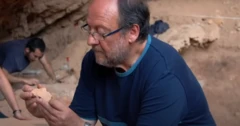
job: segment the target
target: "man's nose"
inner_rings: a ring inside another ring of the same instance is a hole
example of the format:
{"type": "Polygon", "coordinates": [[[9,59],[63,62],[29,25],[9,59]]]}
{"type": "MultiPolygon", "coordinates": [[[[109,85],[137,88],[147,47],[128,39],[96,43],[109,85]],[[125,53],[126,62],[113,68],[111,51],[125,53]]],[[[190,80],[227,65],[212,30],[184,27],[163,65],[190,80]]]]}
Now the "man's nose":
{"type": "Polygon", "coordinates": [[[88,45],[90,46],[99,44],[99,41],[95,39],[92,35],[89,35],[88,38],[88,45]]]}

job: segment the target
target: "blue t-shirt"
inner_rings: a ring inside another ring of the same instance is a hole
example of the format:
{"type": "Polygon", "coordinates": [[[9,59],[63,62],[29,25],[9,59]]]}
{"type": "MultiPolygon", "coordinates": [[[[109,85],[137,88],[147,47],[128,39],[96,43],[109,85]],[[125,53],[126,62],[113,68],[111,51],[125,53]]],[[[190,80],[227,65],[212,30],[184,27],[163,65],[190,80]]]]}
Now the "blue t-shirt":
{"type": "Polygon", "coordinates": [[[209,110],[206,98],[205,98],[203,90],[195,77],[183,59],[176,50],[169,45],[155,38],[148,36],[148,40],[145,48],[141,56],[133,66],[127,71],[123,73],[119,73],[113,68],[108,68],[96,64],[95,60],[94,51],[89,51],[84,58],[82,64],[81,76],[72,102],[70,108],[82,118],[90,120],[95,120],[99,119],[104,126],[183,126],[216,126],[215,122],[209,110]]]}
{"type": "Polygon", "coordinates": [[[30,63],[30,62],[27,58],[24,53],[25,47],[28,41],[28,39],[24,39],[20,40],[15,40],[7,42],[0,44],[0,66],[4,68],[10,73],[19,72],[25,69],[30,63]]]}

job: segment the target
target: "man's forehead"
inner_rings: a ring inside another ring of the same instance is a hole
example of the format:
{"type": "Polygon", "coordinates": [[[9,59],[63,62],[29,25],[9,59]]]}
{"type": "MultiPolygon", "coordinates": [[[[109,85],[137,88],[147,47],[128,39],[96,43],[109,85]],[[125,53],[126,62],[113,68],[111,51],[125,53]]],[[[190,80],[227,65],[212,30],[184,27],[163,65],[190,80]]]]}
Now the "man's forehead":
{"type": "Polygon", "coordinates": [[[34,55],[42,56],[43,55],[43,51],[42,53],[41,50],[37,48],[36,48],[34,53],[36,54],[34,55]]]}
{"type": "Polygon", "coordinates": [[[93,0],[93,1],[89,7],[88,12],[88,19],[87,19],[90,23],[95,21],[96,20],[111,21],[115,19],[113,18],[116,18],[118,14],[117,4],[116,0],[93,0]]]}

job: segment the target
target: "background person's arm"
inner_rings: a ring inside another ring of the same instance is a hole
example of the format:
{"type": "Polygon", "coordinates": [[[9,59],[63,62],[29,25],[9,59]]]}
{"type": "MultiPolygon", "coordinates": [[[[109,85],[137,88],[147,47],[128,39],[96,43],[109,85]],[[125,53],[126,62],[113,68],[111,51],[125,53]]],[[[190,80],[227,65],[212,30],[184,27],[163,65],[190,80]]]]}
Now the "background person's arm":
{"type": "Polygon", "coordinates": [[[25,83],[25,79],[21,77],[16,77],[12,75],[4,68],[2,68],[3,71],[10,83],[25,83]]]}
{"type": "Polygon", "coordinates": [[[18,67],[15,54],[10,52],[10,53],[7,54],[6,58],[5,58],[3,63],[2,66],[1,65],[3,71],[9,82],[13,84],[14,83],[19,83],[33,85],[33,84],[37,84],[40,82],[36,79],[28,79],[20,77],[17,77],[10,74],[13,72],[18,71],[18,67]]]}
{"type": "Polygon", "coordinates": [[[19,110],[19,108],[15,98],[15,96],[13,92],[12,88],[10,84],[2,71],[1,67],[0,69],[0,89],[3,94],[5,97],[7,101],[12,109],[13,110],[19,110]]]}
{"type": "Polygon", "coordinates": [[[41,57],[40,62],[43,66],[49,77],[54,81],[56,81],[56,77],[52,67],[46,56],[46,54],[44,54],[42,58],[41,57]]]}
{"type": "Polygon", "coordinates": [[[20,77],[16,77],[8,73],[8,71],[4,68],[2,68],[3,71],[10,83],[20,83],[24,84],[33,85],[39,84],[39,80],[32,78],[28,79],[20,77]]]}
{"type": "Polygon", "coordinates": [[[12,110],[17,112],[15,113],[14,117],[21,120],[27,119],[21,115],[21,111],[18,110],[20,110],[15,97],[13,90],[9,82],[6,77],[2,71],[1,67],[0,70],[0,90],[3,94],[12,110]]]}

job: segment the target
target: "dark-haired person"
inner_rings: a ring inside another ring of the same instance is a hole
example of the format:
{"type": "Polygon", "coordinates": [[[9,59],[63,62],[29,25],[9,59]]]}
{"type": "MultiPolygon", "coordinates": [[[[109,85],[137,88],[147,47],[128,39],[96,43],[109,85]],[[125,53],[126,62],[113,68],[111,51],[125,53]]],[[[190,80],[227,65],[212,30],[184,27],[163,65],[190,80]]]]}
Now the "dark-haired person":
{"type": "Polygon", "coordinates": [[[45,69],[47,73],[51,78],[53,81],[57,81],[53,70],[48,60],[47,60],[45,52],[46,46],[43,40],[39,38],[27,38],[29,39],[25,39],[15,40],[11,41],[0,44],[0,66],[2,66],[2,68],[10,83],[19,83],[31,85],[39,84],[39,80],[38,80],[34,78],[25,78],[13,76],[12,73],[19,72],[20,72],[26,68],[30,63],[34,61],[39,60],[45,69]]]}
{"type": "Polygon", "coordinates": [[[93,0],[89,6],[87,18],[87,24],[81,27],[89,33],[88,43],[92,48],[85,56],[82,62],[81,77],[72,102],[70,108],[53,99],[47,102],[39,98],[33,98],[31,92],[32,88],[27,85],[23,88],[24,93],[20,95],[26,102],[28,110],[36,117],[43,118],[48,122],[50,126],[94,126],[99,119],[103,126],[214,126],[216,125],[209,109],[208,104],[203,91],[199,83],[192,72],[183,59],[175,49],[169,45],[149,35],[149,20],[150,16],[148,6],[141,0],[93,0]]]}

